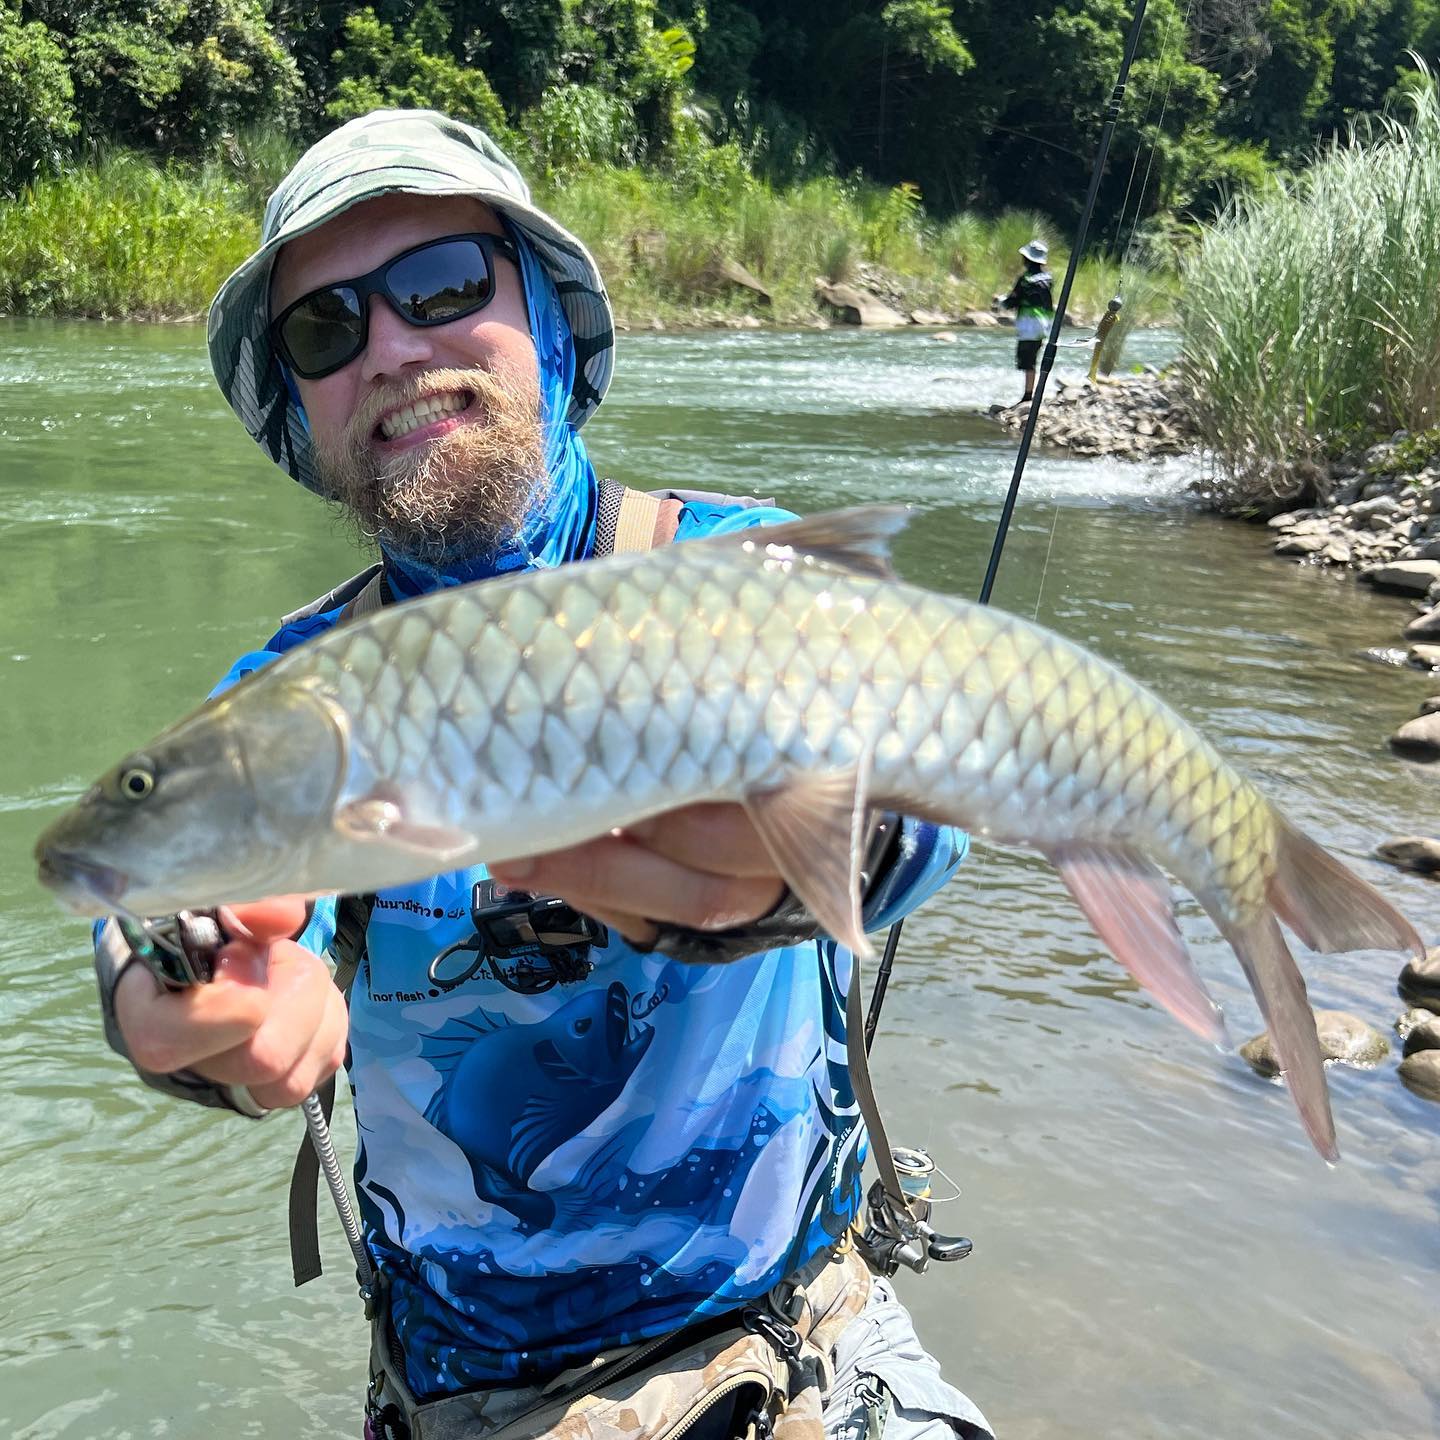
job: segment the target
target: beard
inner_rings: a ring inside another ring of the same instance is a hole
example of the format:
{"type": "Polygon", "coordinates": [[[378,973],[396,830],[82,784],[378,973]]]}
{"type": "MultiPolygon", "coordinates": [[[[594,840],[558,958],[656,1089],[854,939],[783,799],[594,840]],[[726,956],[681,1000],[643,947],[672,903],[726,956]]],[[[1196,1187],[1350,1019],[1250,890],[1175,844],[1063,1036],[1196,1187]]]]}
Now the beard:
{"type": "Polygon", "coordinates": [[[518,529],[545,486],[544,438],[537,377],[512,364],[494,369],[435,369],[369,393],[337,441],[313,440],[318,493],[336,505],[358,537],[430,566],[460,563],[492,555],[518,529]],[[432,395],[460,393],[472,396],[466,422],[432,440],[388,457],[377,452],[380,416],[432,395]]]}

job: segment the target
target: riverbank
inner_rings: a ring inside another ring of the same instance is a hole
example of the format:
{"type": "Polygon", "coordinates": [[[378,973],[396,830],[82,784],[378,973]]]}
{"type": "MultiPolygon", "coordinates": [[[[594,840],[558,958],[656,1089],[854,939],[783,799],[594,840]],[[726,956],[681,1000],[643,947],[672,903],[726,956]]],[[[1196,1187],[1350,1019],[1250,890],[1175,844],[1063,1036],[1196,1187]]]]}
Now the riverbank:
{"type": "MultiPolygon", "coordinates": [[[[824,290],[858,290],[910,322],[918,311],[931,324],[958,324],[968,312],[987,312],[992,294],[1008,289],[1020,269],[1017,248],[1036,235],[1049,241],[1057,274],[1067,257],[1046,218],[1026,212],[932,218],[915,190],[823,176],[778,188],[718,161],[704,172],[681,178],[646,169],[596,166],[537,184],[535,198],[593,249],[621,324],[630,329],[843,324],[846,305],[826,298],[824,290]]],[[[288,151],[256,159],[238,151],[197,165],[161,165],[133,152],[113,151],[65,174],[38,181],[13,201],[0,200],[0,314],[168,321],[198,317],[224,279],[256,245],[265,196],[293,158],[288,151]]],[[[1120,268],[1102,257],[1082,262],[1070,310],[1076,323],[1092,323],[1118,286],[1120,268]]],[[[1174,278],[1140,273],[1127,271],[1142,323],[1158,323],[1172,315],[1174,278]]]]}

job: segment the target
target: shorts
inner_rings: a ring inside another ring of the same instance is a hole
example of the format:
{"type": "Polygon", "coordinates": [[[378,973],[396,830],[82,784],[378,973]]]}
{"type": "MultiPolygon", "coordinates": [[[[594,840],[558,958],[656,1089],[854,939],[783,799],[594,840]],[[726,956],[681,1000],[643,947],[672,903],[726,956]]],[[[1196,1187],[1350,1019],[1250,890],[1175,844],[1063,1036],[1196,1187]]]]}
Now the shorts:
{"type": "Polygon", "coordinates": [[[1042,341],[1038,340],[1018,340],[1016,354],[1016,369],[1021,371],[1036,369],[1042,341]]]}
{"type": "Polygon", "coordinates": [[[823,1400],[822,1415],[827,1440],[861,1440],[877,1432],[887,1440],[995,1440],[989,1423],[969,1398],[942,1378],[938,1364],[922,1347],[910,1317],[888,1280],[876,1279],[866,1308],[842,1331],[835,1349],[835,1376],[823,1400]]]}

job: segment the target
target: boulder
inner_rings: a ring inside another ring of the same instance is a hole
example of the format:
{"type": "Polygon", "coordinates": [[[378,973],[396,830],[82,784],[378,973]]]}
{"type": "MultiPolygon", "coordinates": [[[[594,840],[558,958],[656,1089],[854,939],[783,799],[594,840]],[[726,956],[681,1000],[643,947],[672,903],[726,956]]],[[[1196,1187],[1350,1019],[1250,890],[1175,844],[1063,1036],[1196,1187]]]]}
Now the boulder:
{"type": "Polygon", "coordinates": [[[1440,840],[1413,836],[1392,837],[1378,844],[1374,852],[1376,857],[1400,868],[1427,874],[1440,872],[1440,840]]]}
{"type": "Polygon", "coordinates": [[[1278,555],[1309,555],[1319,553],[1327,547],[1328,542],[1320,535],[1292,533],[1281,538],[1274,546],[1274,553],[1278,555]]]}
{"type": "Polygon", "coordinates": [[[1390,748],[1406,758],[1422,761],[1433,761],[1440,758],[1440,714],[1423,714],[1402,724],[1389,739],[1390,748]]]}
{"type": "Polygon", "coordinates": [[[934,341],[949,344],[953,344],[958,342],[958,337],[952,330],[941,330],[933,334],[930,338],[934,341]]]}
{"type": "Polygon", "coordinates": [[[1420,1009],[1409,1013],[1420,1015],[1424,1017],[1409,1028],[1403,1037],[1403,1054],[1407,1057],[1425,1050],[1440,1050],[1440,1014],[1433,1014],[1420,1009]]]}
{"type": "Polygon", "coordinates": [[[947,325],[949,317],[939,312],[922,308],[916,308],[909,312],[910,322],[915,325],[931,327],[947,325]]]}
{"type": "Polygon", "coordinates": [[[831,308],[844,323],[876,328],[890,328],[906,325],[906,318],[869,292],[847,284],[833,284],[822,282],[816,285],[816,295],[826,305],[831,308]]]}
{"type": "Polygon", "coordinates": [[[1421,669],[1434,670],[1440,669],[1440,645],[1421,643],[1412,645],[1407,652],[1407,662],[1421,669]]]}
{"type": "Polygon", "coordinates": [[[1403,638],[1412,641],[1432,641],[1440,642],[1440,605],[1428,610],[1406,625],[1403,632],[1403,638]]]}
{"type": "MultiPolygon", "coordinates": [[[[1389,1052],[1389,1042],[1380,1031],[1363,1020],[1346,1012],[1326,1010],[1313,1011],[1322,1054],[1325,1063],[1340,1063],[1365,1068],[1375,1067],[1389,1052]]],[[[1270,1037],[1267,1031],[1240,1046],[1240,1054],[1257,1073],[1268,1078],[1280,1075],[1281,1067],[1270,1037]]]]}
{"type": "Polygon", "coordinates": [[[1377,588],[1388,592],[1423,596],[1435,582],[1440,581],[1440,560],[1409,560],[1389,562],[1369,568],[1361,573],[1361,578],[1377,588]]]}
{"type": "Polygon", "coordinates": [[[1003,318],[988,311],[978,310],[972,310],[963,313],[956,322],[960,325],[971,328],[999,328],[1006,322],[1003,318]]]}
{"type": "Polygon", "coordinates": [[[698,278],[701,287],[711,294],[737,290],[748,294],[767,307],[772,304],[772,295],[762,282],[740,263],[732,259],[718,255],[711,258],[701,272],[698,278]]]}
{"type": "Polygon", "coordinates": [[[1399,974],[1397,988],[1407,1005],[1440,1013],[1440,947],[1431,947],[1423,960],[1408,962],[1399,974]]]}
{"type": "Polygon", "coordinates": [[[1420,1098],[1440,1104],[1440,1050],[1424,1050],[1402,1060],[1398,1068],[1399,1077],[1408,1090],[1420,1098]]]}
{"type": "Polygon", "coordinates": [[[1416,1027],[1437,1019],[1435,1013],[1420,1007],[1412,1007],[1396,1020],[1394,1026],[1397,1036],[1405,1042],[1416,1027]]]}
{"type": "Polygon", "coordinates": [[[1440,695],[1433,695],[1422,701],[1419,710],[1419,714],[1426,715],[1440,713],[1440,695]]]}

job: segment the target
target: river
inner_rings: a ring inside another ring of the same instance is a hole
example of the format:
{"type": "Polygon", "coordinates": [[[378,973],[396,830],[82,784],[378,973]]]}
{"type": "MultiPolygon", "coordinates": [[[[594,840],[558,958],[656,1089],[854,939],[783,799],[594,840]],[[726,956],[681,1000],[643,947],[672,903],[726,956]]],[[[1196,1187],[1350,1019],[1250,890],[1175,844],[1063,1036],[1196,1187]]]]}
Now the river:
{"type": "MultiPolygon", "coordinates": [[[[0,1269],[0,1429],[9,1439],[356,1435],[365,1335],[337,1224],[322,1223],[328,1275],[299,1292],[290,1288],[283,1201],[300,1118],[283,1114],[257,1126],[148,1093],[100,1041],[84,924],[62,915],[35,883],[29,848],[37,831],[110,762],[186,709],[286,612],[359,567],[341,530],[249,442],[212,386],[199,327],[0,323],[0,1095],[0,1177],[7,1261],[0,1269]]],[[[1107,959],[1050,869],[1030,856],[979,848],[959,878],[907,925],[876,1055],[894,1138],[929,1147],[961,1192],[935,1219],[975,1238],[973,1258],[902,1283],[923,1337],[1007,1440],[1412,1439],[1440,1431],[1440,1112],[1406,1093],[1393,1070],[1330,1072],[1344,1162],[1331,1171],[1311,1152],[1285,1093],[1180,1030],[1107,959]]],[[[1175,703],[1310,831],[1388,892],[1433,943],[1440,931],[1440,887],[1367,859],[1378,838],[1434,824],[1434,774],[1392,758],[1382,742],[1428,690],[1424,677],[1362,662],[1360,648],[1393,642],[1409,610],[1348,580],[1270,559],[1264,532],[1196,514],[1183,494],[1194,463],[1113,464],[1037,453],[1030,467],[994,598],[1115,659],[1175,703]]],[[[1018,390],[1007,337],[837,332],[623,335],[615,389],[586,434],[600,470],[626,482],[769,495],[800,511],[849,502],[907,500],[922,513],[896,547],[903,575],[963,595],[978,589],[1015,448],[979,411],[1018,390]]],[[[1353,1010],[1387,1031],[1397,1013],[1397,956],[1303,957],[1315,1004],[1353,1010]]],[[[1188,901],[1181,925],[1239,1040],[1261,1027],[1230,952],[1188,901]]],[[[1164,359],[1174,342],[1160,333],[1139,340],[1139,358],[1164,359]]]]}

